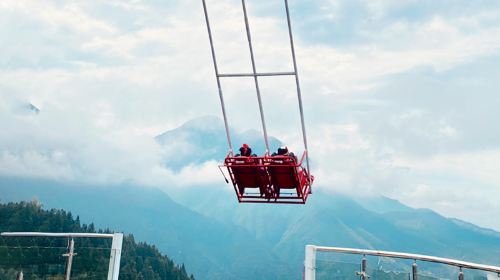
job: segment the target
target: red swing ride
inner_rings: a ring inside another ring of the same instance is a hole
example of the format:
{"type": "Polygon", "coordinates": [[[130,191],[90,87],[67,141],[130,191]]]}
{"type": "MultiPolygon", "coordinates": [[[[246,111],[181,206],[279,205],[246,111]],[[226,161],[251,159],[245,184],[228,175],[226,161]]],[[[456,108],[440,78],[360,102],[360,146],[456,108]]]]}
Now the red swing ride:
{"type": "Polygon", "coordinates": [[[293,71],[287,72],[275,72],[267,73],[257,72],[255,62],[248,18],[245,0],[242,0],[242,5],[253,73],[219,73],[206,4],[205,0],[202,0],[216,78],[229,149],[223,164],[218,167],[224,175],[221,168],[226,168],[235,191],[239,203],[270,203],[293,204],[305,204],[311,192],[311,188],[314,178],[310,173],[306,134],[301,94],[289,12],[288,1],[284,0],[293,65],[293,71]],[[295,78],[304,147],[304,151],[299,161],[292,155],[270,155],[269,144],[260,91],[258,78],[264,76],[294,76],[295,78]],[[266,150],[264,156],[244,156],[234,154],[229,129],[220,79],[231,77],[253,77],[258,101],[266,150]]]}

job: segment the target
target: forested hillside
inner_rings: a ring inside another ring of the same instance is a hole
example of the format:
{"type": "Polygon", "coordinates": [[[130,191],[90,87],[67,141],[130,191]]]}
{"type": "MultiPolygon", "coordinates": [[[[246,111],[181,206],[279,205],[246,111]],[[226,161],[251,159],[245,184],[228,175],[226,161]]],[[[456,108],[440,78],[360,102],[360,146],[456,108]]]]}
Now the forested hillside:
{"type": "MultiPolygon", "coordinates": [[[[61,255],[67,251],[68,240],[64,238],[26,238],[0,237],[0,279],[15,279],[15,275],[22,270],[26,279],[62,279],[67,258],[61,255]]],[[[110,233],[110,229],[102,230],[96,230],[93,224],[81,224],[78,216],[73,218],[72,213],[61,210],[44,210],[37,201],[16,203],[0,204],[0,232],[15,231],[64,232],[110,233]]],[[[174,279],[178,280],[189,279],[194,279],[193,275],[189,276],[183,265],[177,265],[166,256],[161,254],[156,247],[142,242],[137,243],[132,235],[124,236],[120,273],[120,279],[174,279]]],[[[111,240],[102,239],[76,238],[75,243],[75,249],[76,255],[73,262],[72,279],[106,279],[111,245],[111,240]]]]}

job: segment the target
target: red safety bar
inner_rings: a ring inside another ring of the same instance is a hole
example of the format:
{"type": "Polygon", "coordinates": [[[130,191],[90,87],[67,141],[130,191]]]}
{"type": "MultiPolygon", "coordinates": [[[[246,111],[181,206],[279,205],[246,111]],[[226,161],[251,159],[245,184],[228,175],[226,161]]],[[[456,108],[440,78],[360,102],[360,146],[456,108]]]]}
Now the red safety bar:
{"type": "Polygon", "coordinates": [[[275,203],[298,204],[305,204],[309,194],[314,177],[308,175],[307,170],[301,165],[307,153],[304,152],[299,163],[294,156],[275,156],[251,157],[239,156],[235,157],[230,154],[226,157],[224,163],[221,167],[226,167],[228,171],[238,199],[239,203],[275,203]]]}

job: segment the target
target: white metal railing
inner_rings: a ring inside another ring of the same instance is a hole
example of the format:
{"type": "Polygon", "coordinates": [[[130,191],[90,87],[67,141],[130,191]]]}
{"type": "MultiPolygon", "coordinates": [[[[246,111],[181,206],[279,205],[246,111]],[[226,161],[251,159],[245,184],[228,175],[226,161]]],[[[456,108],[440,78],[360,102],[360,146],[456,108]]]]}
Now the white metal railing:
{"type": "Polygon", "coordinates": [[[78,238],[113,238],[115,234],[111,234],[89,233],[59,233],[39,232],[1,232],[0,236],[11,237],[55,237],[78,238]]]}
{"type": "Polygon", "coordinates": [[[75,254],[74,251],[74,238],[112,238],[112,242],[107,280],[118,280],[123,239],[123,234],[121,233],[108,234],[92,233],[62,233],[40,232],[1,232],[0,236],[7,237],[61,237],[70,239],[69,244],[68,253],[64,254],[68,259],[66,267],[65,280],[69,280],[71,276],[72,261],[75,254]]]}
{"type": "MultiPolygon", "coordinates": [[[[331,252],[351,254],[388,257],[400,259],[407,259],[414,260],[414,263],[412,267],[412,279],[417,280],[417,267],[416,262],[417,260],[422,261],[443,264],[458,267],[460,270],[458,278],[460,279],[464,279],[464,275],[461,269],[472,269],[495,273],[496,273],[500,279],[500,267],[496,266],[486,265],[474,263],[451,259],[425,255],[396,252],[360,249],[336,247],[330,247],[310,245],[306,245],[305,250],[304,275],[305,280],[316,280],[316,252],[320,251],[325,252],[331,252]]],[[[361,271],[356,274],[362,279],[369,279],[366,270],[366,258],[363,258],[361,265],[361,271]]]]}

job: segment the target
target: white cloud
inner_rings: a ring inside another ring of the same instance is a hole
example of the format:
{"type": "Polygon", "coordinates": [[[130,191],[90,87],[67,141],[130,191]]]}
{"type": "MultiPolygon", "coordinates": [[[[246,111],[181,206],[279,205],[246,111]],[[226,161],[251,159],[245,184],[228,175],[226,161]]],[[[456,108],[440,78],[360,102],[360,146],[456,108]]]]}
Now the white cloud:
{"type": "Polygon", "coordinates": [[[215,182],[223,182],[215,162],[206,162],[199,165],[188,165],[176,172],[170,170],[164,166],[164,160],[177,155],[177,151],[169,151],[161,147],[151,136],[144,133],[132,133],[128,127],[122,125],[119,120],[114,120],[105,104],[97,108],[94,118],[82,122],[78,116],[71,116],[71,108],[59,108],[48,106],[39,115],[29,116],[26,111],[12,116],[11,112],[2,113],[0,125],[9,134],[1,134],[0,143],[0,175],[7,176],[20,176],[46,178],[64,181],[71,181],[105,185],[130,182],[147,186],[155,186],[165,188],[170,188],[209,185],[215,182]]]}
{"type": "MultiPolygon", "coordinates": [[[[190,165],[186,166],[176,173],[170,170],[159,166],[151,171],[153,172],[142,178],[137,182],[152,186],[157,186],[164,189],[173,188],[183,188],[196,186],[201,187],[210,187],[216,185],[226,185],[223,178],[218,169],[218,163],[214,161],[210,161],[197,165],[190,165]]],[[[229,184],[224,188],[229,190],[229,184]]]]}
{"type": "MultiPolygon", "coordinates": [[[[348,14],[346,8],[351,1],[310,2],[298,1],[294,5],[320,5],[310,13],[292,10],[296,44],[312,161],[318,185],[346,192],[390,195],[414,206],[425,206],[499,228],[480,208],[482,200],[495,213],[500,213],[498,203],[493,198],[500,195],[494,188],[500,181],[493,169],[498,165],[497,152],[477,151],[485,143],[475,138],[471,126],[486,132],[496,130],[491,121],[496,115],[487,105],[499,100],[481,93],[489,83],[498,92],[498,84],[479,68],[481,79],[450,71],[488,57],[498,57],[500,48],[500,13],[493,9],[477,7],[468,14],[451,14],[439,7],[414,1],[372,1],[363,7],[366,13],[348,14]],[[418,87],[422,80],[407,78],[403,87],[392,88],[401,75],[423,67],[431,67],[431,75],[451,87],[418,87]],[[319,24],[353,31],[347,43],[337,42],[338,33],[317,43],[300,30],[307,25],[309,34],[321,31],[319,24]],[[393,15],[408,5],[424,5],[421,18],[393,15]],[[450,106],[463,113],[462,119],[449,111],[450,106]],[[477,91],[477,99],[456,89],[465,88],[467,93],[477,91]],[[442,97],[442,88],[457,94],[442,97]],[[469,190],[474,183],[482,190],[474,193],[469,190]],[[469,117],[489,112],[486,118],[469,117]],[[469,150],[471,141],[476,149],[469,150]]],[[[173,172],[161,166],[161,160],[167,152],[156,145],[152,137],[193,117],[203,115],[221,115],[201,3],[195,0],[156,4],[133,1],[65,3],[29,1],[1,1],[0,8],[2,14],[0,31],[14,43],[1,46],[4,54],[0,61],[0,101],[13,99],[35,103],[42,110],[37,118],[25,118],[0,103],[0,128],[10,133],[1,135],[0,171],[6,175],[42,176],[67,180],[87,179],[96,182],[116,182],[129,180],[148,185],[196,185],[222,181],[213,161],[173,172]]],[[[208,1],[221,72],[250,72],[250,65],[241,9],[238,2],[228,1],[208,1]]],[[[269,132],[283,140],[296,151],[301,151],[300,129],[293,79],[261,79],[269,132]]],[[[260,15],[249,3],[250,21],[259,71],[289,71],[291,66],[286,26],[282,13],[260,15]]],[[[222,80],[231,124],[235,127],[260,127],[252,80],[222,80]]],[[[488,143],[488,151],[496,151],[494,144],[488,143]]]]}
{"type": "MultiPolygon", "coordinates": [[[[499,34],[500,28],[496,26],[481,29],[471,34],[463,34],[454,22],[440,18],[434,18],[429,22],[420,25],[416,23],[412,26],[401,28],[399,22],[395,23],[396,27],[388,27],[389,33],[383,30],[379,33],[370,35],[377,41],[366,45],[354,46],[347,49],[337,49],[326,46],[315,46],[299,45],[299,58],[304,70],[302,76],[312,80],[307,84],[319,85],[329,89],[332,93],[339,92],[348,93],[371,90],[380,85],[383,77],[389,75],[404,72],[420,66],[431,66],[438,71],[444,71],[458,65],[469,62],[481,57],[497,53],[500,48],[500,38],[494,34],[499,34]],[[380,38],[384,38],[383,42],[380,38]]],[[[312,88],[308,91],[318,91],[312,88]]]]}
{"type": "MultiPolygon", "coordinates": [[[[487,150],[475,152],[438,155],[419,159],[411,158],[399,158],[395,159],[395,164],[408,167],[417,172],[431,174],[436,171],[440,174],[451,176],[450,175],[470,181],[475,180],[493,186],[500,184],[500,173],[497,172],[497,168],[500,163],[500,150],[487,150]]],[[[486,192],[488,189],[481,189],[481,192],[486,192]]],[[[494,192],[496,188],[488,190],[494,192]]],[[[487,196],[490,200],[494,198],[490,196],[487,196]]]]}
{"type": "Polygon", "coordinates": [[[6,176],[22,176],[33,177],[48,178],[58,180],[69,180],[73,179],[73,173],[71,169],[71,164],[64,152],[58,151],[54,151],[48,154],[42,154],[36,151],[24,151],[20,154],[16,154],[4,150],[0,156],[0,174],[6,176]]]}
{"type": "Polygon", "coordinates": [[[26,0],[22,1],[4,0],[0,6],[3,12],[16,14],[26,19],[38,21],[43,24],[48,24],[52,28],[67,28],[77,32],[91,32],[95,33],[101,31],[108,33],[112,33],[118,30],[104,20],[97,19],[91,16],[85,11],[82,9],[82,5],[77,3],[66,3],[59,6],[53,2],[47,1],[43,2],[26,0]]]}

